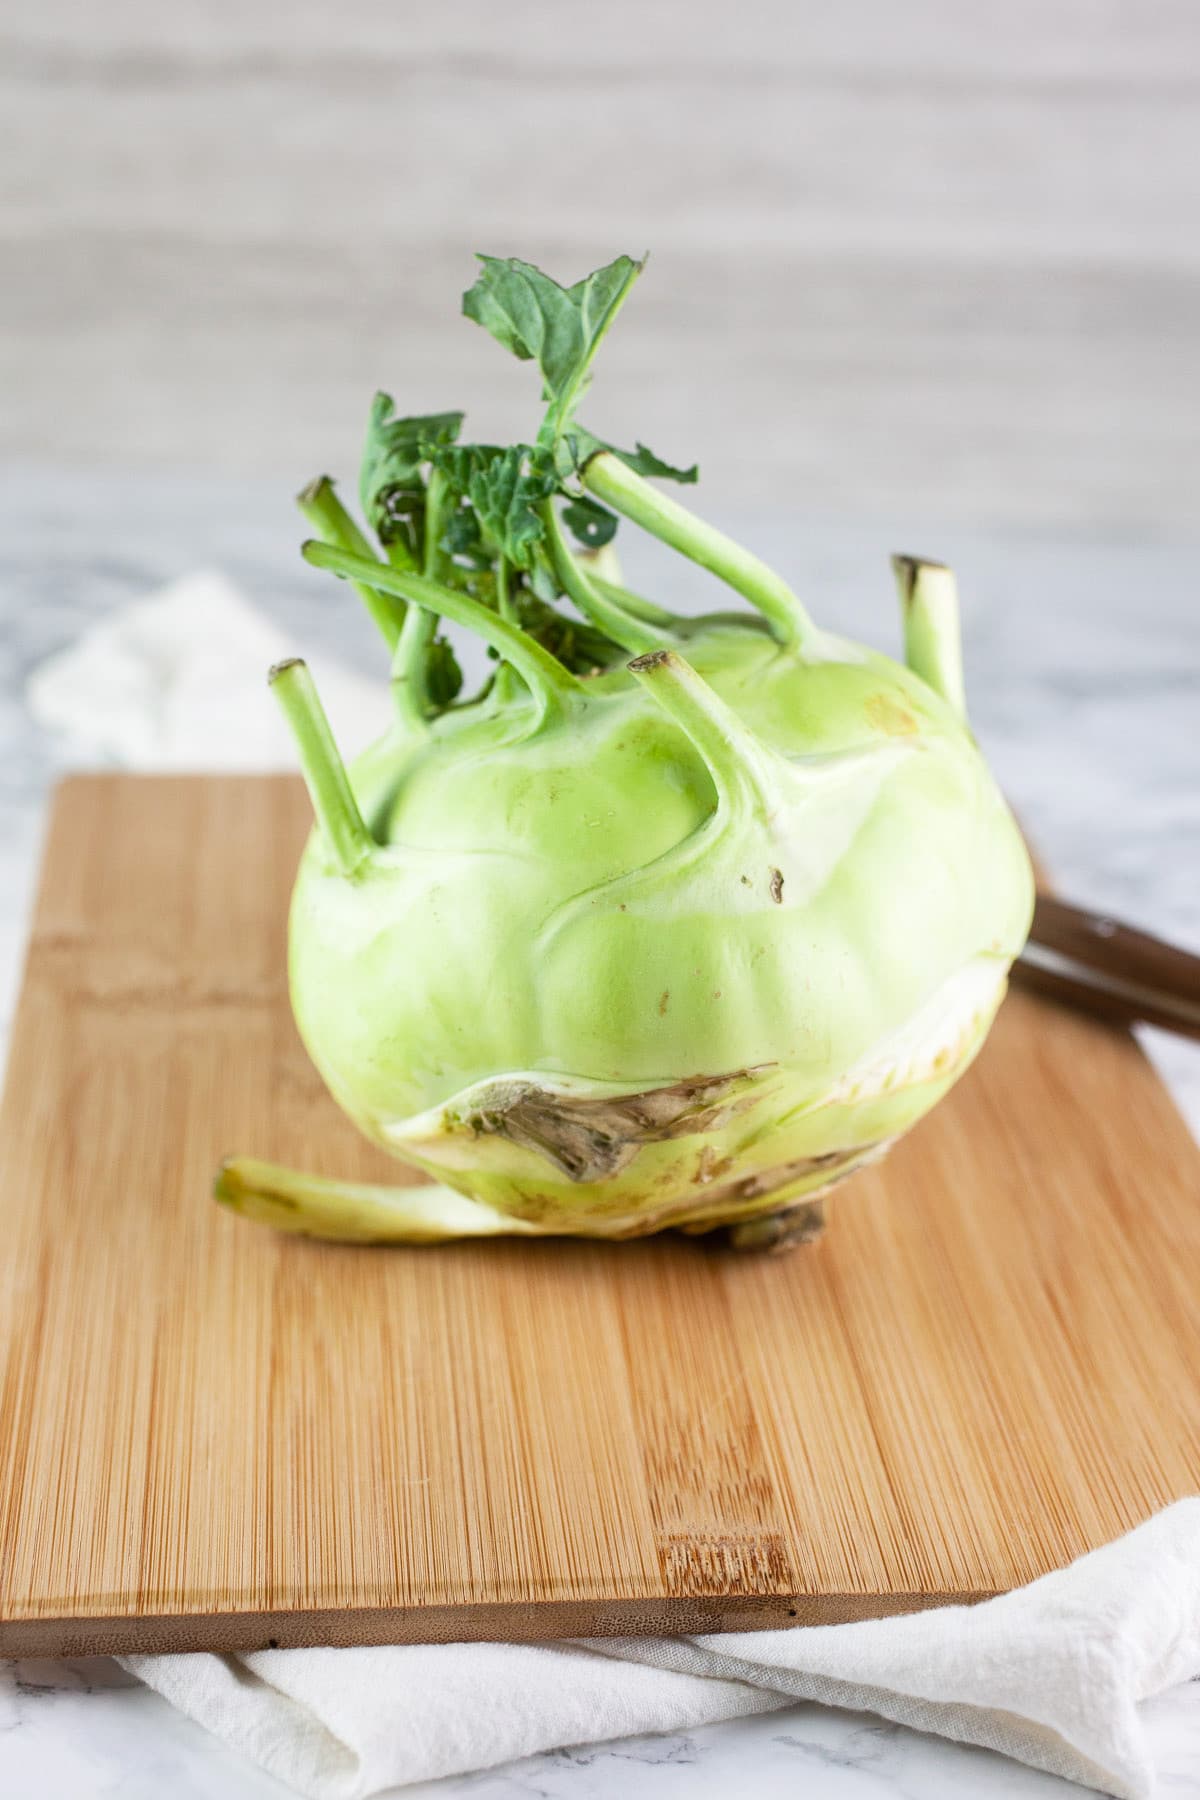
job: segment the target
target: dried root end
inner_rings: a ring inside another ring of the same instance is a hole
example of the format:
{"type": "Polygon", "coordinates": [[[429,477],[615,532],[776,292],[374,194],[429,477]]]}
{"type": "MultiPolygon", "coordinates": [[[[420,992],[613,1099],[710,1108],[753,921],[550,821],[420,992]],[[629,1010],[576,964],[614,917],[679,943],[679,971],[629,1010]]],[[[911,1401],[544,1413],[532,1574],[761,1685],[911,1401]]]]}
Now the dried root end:
{"type": "Polygon", "coordinates": [[[778,1255],[813,1241],[823,1233],[827,1223],[824,1199],[820,1198],[784,1208],[771,1214],[728,1227],[726,1241],[728,1248],[741,1252],[753,1252],[778,1255]]]}

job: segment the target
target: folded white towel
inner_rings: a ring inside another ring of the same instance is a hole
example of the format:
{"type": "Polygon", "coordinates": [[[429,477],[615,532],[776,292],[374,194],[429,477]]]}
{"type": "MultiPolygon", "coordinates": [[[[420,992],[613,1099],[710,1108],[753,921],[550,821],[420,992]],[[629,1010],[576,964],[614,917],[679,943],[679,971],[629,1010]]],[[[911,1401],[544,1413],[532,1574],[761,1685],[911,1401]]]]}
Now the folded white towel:
{"type": "MultiPolygon", "coordinates": [[[[1042,1769],[1136,1800],[1150,1793],[1153,1780],[1138,1702],[1200,1673],[1200,1499],[1174,1506],[1125,1538],[1024,1589],[975,1608],[952,1608],[843,1626],[672,1640],[629,1640],[538,1646],[476,1644],[129,1658],[125,1665],[176,1705],[313,1800],[356,1800],[387,1787],[490,1766],[546,1748],[649,1731],[675,1730],[806,1700],[871,1711],[926,1731],[995,1749],[1042,1769]]],[[[28,700],[40,721],[69,729],[76,753],[143,769],[292,767],[295,759],[262,682],[266,665],[300,646],[286,642],[219,577],[194,576],[106,621],[34,675],[28,700]]],[[[387,689],[319,658],[320,689],[339,737],[353,751],[381,731],[387,715],[387,689]]]]}
{"type": "Polygon", "coordinates": [[[1036,1767],[1132,1800],[1151,1794],[1153,1774],[1137,1703],[1200,1672],[1200,1499],[1179,1502],[1124,1538],[1021,1590],[975,1607],[956,1607],[849,1625],[678,1639],[598,1640],[552,1646],[472,1644],[128,1658],[125,1665],[185,1712],[313,1800],[356,1800],[390,1786],[483,1768],[548,1748],[643,1732],[678,1730],[805,1700],[876,1713],[918,1729],[999,1751],[1036,1767]]]}
{"type": "MultiPolygon", "coordinates": [[[[87,764],[101,762],[148,771],[272,771],[296,768],[295,744],[266,683],[270,664],[307,650],[249,605],[223,576],[203,571],[178,580],[159,593],[103,618],[75,643],[43,663],[28,680],[26,699],[37,721],[63,735],[71,753],[87,764]]],[[[369,681],[330,657],[317,655],[313,668],[335,733],[347,754],[355,753],[382,733],[391,713],[387,680],[369,681]]]]}

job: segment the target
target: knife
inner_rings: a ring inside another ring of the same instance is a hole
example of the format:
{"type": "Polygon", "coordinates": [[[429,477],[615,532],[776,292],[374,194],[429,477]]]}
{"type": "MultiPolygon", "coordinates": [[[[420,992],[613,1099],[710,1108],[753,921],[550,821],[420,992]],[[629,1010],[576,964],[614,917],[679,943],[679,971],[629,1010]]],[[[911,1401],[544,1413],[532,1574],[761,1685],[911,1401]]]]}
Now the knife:
{"type": "Polygon", "coordinates": [[[1029,940],[1013,970],[1014,978],[1025,988],[1121,1024],[1146,1023],[1200,1041],[1200,957],[1105,914],[1073,905],[1049,894],[1038,892],[1029,940]]]}

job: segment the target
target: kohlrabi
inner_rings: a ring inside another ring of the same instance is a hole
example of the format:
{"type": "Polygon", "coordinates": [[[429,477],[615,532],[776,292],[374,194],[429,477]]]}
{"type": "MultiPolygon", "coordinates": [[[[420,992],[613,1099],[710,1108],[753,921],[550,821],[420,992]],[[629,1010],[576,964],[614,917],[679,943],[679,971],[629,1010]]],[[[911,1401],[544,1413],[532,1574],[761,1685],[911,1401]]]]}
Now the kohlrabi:
{"type": "Polygon", "coordinates": [[[324,479],[300,497],[317,537],[304,547],[307,560],[352,582],[390,648],[395,726],[347,772],[303,663],[282,663],[270,678],[295,735],[316,816],[290,911],[290,982],[298,1029],[335,1099],[373,1140],[433,1178],[435,1185],[368,1187],[238,1159],[223,1166],[217,1194],[243,1214],[318,1237],[419,1242],[500,1233],[624,1236],[729,1226],[735,1245],[780,1245],[812,1233],[822,1192],[888,1147],[944,1094],[980,1048],[1029,925],[1033,881],[1021,839],[966,724],[954,577],[940,565],[897,557],[907,667],[818,628],[776,573],[650,483],[696,474],[598,441],[576,418],[593,356],[641,267],[624,257],[567,290],[523,262],[487,259],[463,310],[541,374],[546,417],[532,443],[464,445],[461,413],[400,418],[377,396],[362,471],[361,504],[382,549],[375,552],[324,479]],[[610,546],[619,517],[635,522],[740,594],[754,609],[683,619],[621,586],[610,546]],[[439,619],[478,633],[497,660],[493,679],[469,702],[439,619]]]}

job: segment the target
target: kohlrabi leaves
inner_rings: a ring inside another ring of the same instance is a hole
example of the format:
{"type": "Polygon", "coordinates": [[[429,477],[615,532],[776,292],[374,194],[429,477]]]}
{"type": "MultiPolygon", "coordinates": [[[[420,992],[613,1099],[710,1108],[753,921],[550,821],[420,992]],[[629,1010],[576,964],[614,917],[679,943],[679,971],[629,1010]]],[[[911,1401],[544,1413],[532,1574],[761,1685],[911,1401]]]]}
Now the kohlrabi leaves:
{"type": "Polygon", "coordinates": [[[694,484],[698,479],[699,471],[697,463],[685,468],[670,465],[638,440],[633,451],[626,450],[600,439],[580,426],[573,426],[568,441],[572,469],[581,469],[594,456],[606,450],[639,475],[672,480],[681,484],[694,484]]]}
{"type": "Polygon", "coordinates": [[[463,675],[452,646],[445,637],[437,636],[431,642],[426,653],[425,674],[426,693],[431,704],[439,709],[449,705],[457,696],[463,685],[463,675]]]}
{"type": "Polygon", "coordinates": [[[490,570],[495,553],[486,544],[478,516],[473,506],[465,499],[447,519],[439,548],[457,565],[481,572],[490,570]]]}
{"type": "Polygon", "coordinates": [[[590,364],[602,340],[644,264],[624,255],[566,289],[533,265],[514,258],[500,259],[481,255],[482,273],[463,297],[463,312],[522,360],[535,360],[542,374],[549,411],[538,440],[549,444],[559,438],[569,423],[588,380],[590,364]]]}
{"type": "Polygon", "coordinates": [[[548,605],[554,605],[561,598],[561,590],[547,557],[543,555],[535,558],[526,578],[529,589],[536,598],[548,605]]]}
{"type": "Polygon", "coordinates": [[[598,549],[609,543],[616,533],[618,522],[616,515],[590,498],[580,497],[571,501],[562,511],[563,520],[578,541],[589,549],[598,549]]]}
{"type": "Polygon", "coordinates": [[[573,422],[575,413],[590,378],[590,365],[600,344],[645,263],[623,255],[567,289],[532,265],[521,261],[481,256],[482,274],[463,298],[463,312],[522,360],[535,360],[542,374],[547,411],[537,443],[551,452],[559,480],[566,481],[600,450],[610,450],[639,474],[691,483],[697,479],[697,467],[676,468],[639,443],[631,453],[609,444],[573,422]]]}
{"type": "MultiPolygon", "coordinates": [[[[560,610],[557,605],[540,598],[531,588],[522,587],[514,590],[513,599],[518,621],[525,632],[536,640],[570,671],[579,674],[611,666],[621,655],[620,648],[598,629],[560,610]]],[[[551,583],[551,590],[557,600],[557,593],[551,583]]]]}
{"type": "Polygon", "coordinates": [[[394,403],[389,395],[379,392],[373,401],[360,473],[360,501],[364,513],[383,545],[399,547],[413,561],[419,560],[425,489],[421,466],[428,461],[431,448],[450,444],[457,438],[464,417],[460,411],[394,418],[394,403]]]}
{"type": "Polygon", "coordinates": [[[633,452],[612,445],[600,446],[608,449],[635,473],[645,476],[671,480],[681,484],[694,484],[698,479],[699,471],[697,463],[685,468],[673,466],[657,456],[652,450],[638,441],[633,452]]]}
{"type": "Polygon", "coordinates": [[[529,568],[534,548],[544,534],[538,507],[557,488],[557,479],[543,456],[532,446],[462,446],[450,444],[431,449],[430,458],[458,494],[464,495],[476,513],[479,524],[500,553],[521,569],[529,568]]]}

